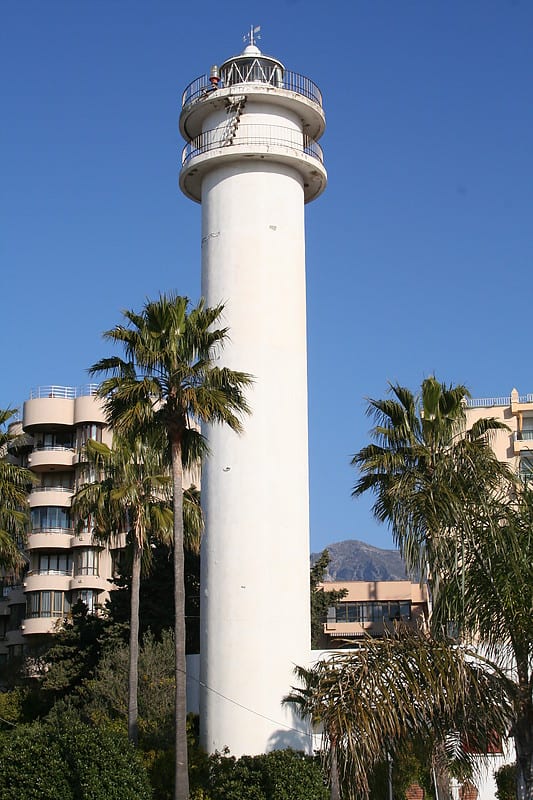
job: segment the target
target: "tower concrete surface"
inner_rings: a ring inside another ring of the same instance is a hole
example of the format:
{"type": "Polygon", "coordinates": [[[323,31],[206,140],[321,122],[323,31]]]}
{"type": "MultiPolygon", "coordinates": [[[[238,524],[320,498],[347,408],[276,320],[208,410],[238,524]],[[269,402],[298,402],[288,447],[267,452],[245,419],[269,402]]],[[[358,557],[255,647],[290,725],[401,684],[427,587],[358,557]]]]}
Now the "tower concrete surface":
{"type": "Polygon", "coordinates": [[[320,91],[310,79],[286,69],[278,59],[263,55],[254,42],[254,28],[245,50],[186,87],[179,126],[185,142],[179,186],[188,197],[202,204],[202,294],[210,306],[224,301],[224,324],[228,326],[230,340],[221,355],[221,364],[254,375],[254,384],[248,395],[252,414],[244,420],[244,434],[238,435],[219,425],[205,431],[211,451],[202,471],[202,498],[206,523],[202,554],[201,598],[200,715],[202,745],[210,752],[228,747],[233,755],[264,752],[279,747],[309,748],[308,728],[280,703],[294,681],[293,666],[309,662],[309,522],[304,204],[319,196],[327,184],[319,138],[326,127],[320,91]]]}

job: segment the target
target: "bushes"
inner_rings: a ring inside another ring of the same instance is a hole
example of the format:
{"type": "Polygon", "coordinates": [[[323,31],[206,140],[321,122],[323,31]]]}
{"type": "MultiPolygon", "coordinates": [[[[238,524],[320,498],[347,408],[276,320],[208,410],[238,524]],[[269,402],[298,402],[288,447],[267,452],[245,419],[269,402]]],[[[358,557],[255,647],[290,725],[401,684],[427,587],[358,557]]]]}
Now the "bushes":
{"type": "Polygon", "coordinates": [[[264,755],[244,756],[239,759],[218,754],[210,758],[208,785],[203,789],[197,789],[192,795],[193,800],[327,800],[328,792],[325,786],[320,766],[315,758],[290,750],[277,750],[264,755]]]}
{"type": "Polygon", "coordinates": [[[497,800],[515,800],[516,796],[516,764],[508,764],[510,765],[505,765],[496,771],[495,777],[497,788],[496,794],[497,800]]]}
{"type": "Polygon", "coordinates": [[[0,733],[0,800],[10,800],[13,796],[20,800],[128,800],[150,800],[152,794],[146,773],[137,754],[125,737],[86,725],[73,713],[51,715],[46,722],[20,726],[10,732],[0,733]]]}

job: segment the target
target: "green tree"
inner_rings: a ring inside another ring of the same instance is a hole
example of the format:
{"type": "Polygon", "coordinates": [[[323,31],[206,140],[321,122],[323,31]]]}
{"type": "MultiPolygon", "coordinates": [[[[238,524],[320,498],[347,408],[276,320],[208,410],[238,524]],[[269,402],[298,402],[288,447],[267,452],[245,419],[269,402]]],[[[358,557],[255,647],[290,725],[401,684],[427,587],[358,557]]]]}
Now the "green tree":
{"type": "Polygon", "coordinates": [[[380,640],[367,639],[360,647],[318,662],[312,669],[296,668],[299,683],[283,701],[293,705],[301,716],[322,727],[325,765],[330,782],[332,800],[348,800],[369,794],[369,780],[376,766],[408,738],[420,737],[426,741],[445,742],[451,730],[476,741],[486,741],[496,731],[505,731],[512,711],[498,675],[486,669],[475,652],[452,647],[446,642],[433,639],[420,632],[400,627],[396,635],[380,640]]]}
{"type": "Polygon", "coordinates": [[[492,496],[480,497],[476,518],[464,527],[460,563],[450,557],[447,569],[442,575],[441,588],[435,599],[431,624],[437,632],[444,630],[449,620],[453,620],[462,640],[477,644],[491,661],[512,710],[510,732],[514,740],[516,755],[516,796],[525,800],[533,797],[533,490],[528,485],[513,495],[512,486],[498,503],[492,496]]]}
{"type": "Polygon", "coordinates": [[[6,570],[20,570],[24,562],[21,555],[19,544],[24,540],[28,518],[28,507],[27,496],[28,488],[35,479],[31,471],[14,463],[9,451],[16,450],[17,444],[22,441],[22,436],[9,430],[9,424],[16,415],[16,411],[11,409],[0,409],[0,567],[6,570]]]}
{"type": "Polygon", "coordinates": [[[351,495],[355,497],[369,491],[375,495],[373,511],[378,520],[388,524],[410,572],[424,576],[429,563],[431,569],[428,578],[433,592],[441,569],[450,557],[449,543],[460,544],[463,521],[473,518],[480,494],[491,495],[509,476],[508,469],[496,459],[489,442],[491,432],[507,427],[493,417],[476,421],[467,431],[464,400],[470,396],[466,386],[446,386],[433,376],[424,380],[418,396],[399,384],[390,385],[391,398],[369,401],[367,412],[376,422],[371,434],[374,441],[356,453],[350,462],[361,472],[351,495]]]}
{"type": "MultiPolygon", "coordinates": [[[[139,653],[139,719],[139,747],[144,750],[158,750],[171,748],[173,743],[174,723],[174,638],[172,630],[166,630],[159,641],[150,633],[144,635],[139,653]]],[[[83,712],[99,725],[109,722],[118,723],[117,728],[126,731],[128,716],[128,679],[129,649],[127,645],[118,643],[115,647],[105,649],[95,671],[94,677],[85,684],[87,699],[83,712]]]]}
{"type": "Polygon", "coordinates": [[[196,429],[199,422],[225,424],[237,432],[241,430],[241,416],[249,410],[243,392],[251,382],[250,375],[217,366],[217,360],[228,337],[228,329],[217,327],[224,306],[207,307],[202,299],[193,309],[186,297],[161,295],[157,301],[147,301],[140,313],[124,311],[125,322],[104,333],[104,338],[124,347],[125,359],[117,356],[103,359],[94,365],[89,372],[94,376],[110,375],[101,384],[99,394],[104,398],[108,421],[119,435],[145,435],[146,431],[156,429],[165,433],[171,454],[174,521],[174,564],[176,675],[176,757],[175,800],[188,800],[186,716],[185,607],[183,540],[183,467],[195,464],[206,449],[203,438],[196,429]]]}
{"type": "Polygon", "coordinates": [[[533,706],[531,697],[533,648],[533,552],[532,548],[533,502],[530,488],[521,486],[507,466],[499,463],[489,445],[491,432],[506,426],[493,419],[480,420],[467,430],[461,397],[467,393],[464,387],[445,387],[432,378],[424,381],[419,399],[401,386],[391,387],[396,399],[370,402],[369,409],[377,423],[372,433],[376,441],[355,455],[352,463],[363,472],[354,489],[354,496],[369,490],[375,492],[374,514],[389,525],[410,567],[428,564],[433,606],[431,625],[434,635],[441,638],[453,629],[460,642],[471,642],[483,653],[506,704],[511,708],[510,727],[517,754],[517,798],[533,797],[533,706]]]}
{"type": "Polygon", "coordinates": [[[114,436],[113,447],[91,440],[86,445],[88,462],[102,475],[102,480],[84,484],[75,495],[72,506],[75,514],[84,524],[90,519],[93,526],[93,535],[98,539],[107,541],[127,530],[132,566],[130,620],[128,717],[128,736],[135,745],[138,739],[138,670],[139,648],[139,605],[142,556],[150,553],[147,547],[151,540],[157,538],[165,543],[170,540],[173,526],[172,511],[170,504],[170,477],[164,463],[164,449],[160,436],[126,437],[117,432],[114,436]]]}
{"type": "Polygon", "coordinates": [[[328,610],[331,606],[335,606],[347,593],[347,589],[339,590],[328,590],[324,587],[319,585],[323,580],[328,566],[330,562],[329,550],[325,549],[312,566],[310,572],[311,627],[311,648],[318,649],[322,646],[324,637],[323,630],[323,625],[326,619],[328,610]]]}

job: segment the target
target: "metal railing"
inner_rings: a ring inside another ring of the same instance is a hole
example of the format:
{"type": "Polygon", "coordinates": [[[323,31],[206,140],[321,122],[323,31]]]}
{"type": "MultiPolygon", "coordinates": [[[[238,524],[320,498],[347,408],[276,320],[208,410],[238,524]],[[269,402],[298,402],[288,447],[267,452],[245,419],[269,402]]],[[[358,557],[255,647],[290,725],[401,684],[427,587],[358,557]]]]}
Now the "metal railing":
{"type": "Polygon", "coordinates": [[[510,395],[502,397],[486,398],[475,399],[477,398],[470,398],[466,399],[466,408],[477,408],[497,406],[505,406],[510,405],[510,395]]]}
{"type": "Polygon", "coordinates": [[[46,527],[33,527],[30,533],[31,535],[44,533],[47,534],[58,534],[73,535],[75,529],[72,527],[44,526],[46,527]]]}
{"type": "MultiPolygon", "coordinates": [[[[242,86],[248,84],[270,86],[299,94],[311,100],[322,107],[322,93],[316,84],[307,77],[293,71],[277,69],[275,82],[269,82],[262,80],[248,80],[240,83],[231,82],[229,86],[242,86]]],[[[215,94],[218,89],[226,88],[223,79],[219,82],[217,89],[213,88],[208,75],[204,74],[192,81],[185,89],[182,96],[182,109],[215,94]]]]}
{"type": "Polygon", "coordinates": [[[33,446],[33,451],[67,451],[74,452],[74,445],[53,445],[41,444],[37,444],[33,446]]]}
{"type": "Polygon", "coordinates": [[[38,576],[57,576],[72,577],[73,573],[72,567],[69,569],[40,569],[30,570],[26,575],[27,577],[38,576]]]}
{"type": "Polygon", "coordinates": [[[35,387],[30,390],[30,399],[56,398],[61,399],[74,399],[78,397],[96,395],[99,384],[88,384],[79,387],[52,385],[35,387]]]}
{"type": "Polygon", "coordinates": [[[517,440],[520,441],[532,441],[533,439],[533,430],[524,430],[520,431],[518,431],[515,435],[517,440]]]}
{"type": "Polygon", "coordinates": [[[31,493],[40,492],[66,492],[73,493],[74,489],[73,487],[55,486],[40,486],[32,486],[31,493]]]}
{"type": "Polygon", "coordinates": [[[182,154],[182,166],[195,157],[217,149],[242,146],[288,148],[312,157],[323,163],[323,151],[319,144],[308,136],[294,129],[271,125],[240,125],[236,131],[224,128],[219,128],[206,131],[185,145],[182,154]]]}
{"type": "MultiPolygon", "coordinates": [[[[470,398],[466,399],[466,408],[479,408],[497,406],[511,406],[511,395],[501,397],[485,398],[470,398]]],[[[533,394],[518,395],[517,402],[522,404],[529,403],[533,403],[533,394]]]]}

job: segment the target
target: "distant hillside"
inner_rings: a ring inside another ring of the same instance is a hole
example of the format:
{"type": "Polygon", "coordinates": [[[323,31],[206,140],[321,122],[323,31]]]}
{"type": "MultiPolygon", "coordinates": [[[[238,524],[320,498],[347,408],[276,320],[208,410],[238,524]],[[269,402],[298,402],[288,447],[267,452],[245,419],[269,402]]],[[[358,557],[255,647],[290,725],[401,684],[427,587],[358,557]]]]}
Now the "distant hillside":
{"type": "MultiPolygon", "coordinates": [[[[334,543],[327,546],[331,559],[325,581],[375,580],[405,580],[407,576],[404,563],[397,550],[381,549],[357,540],[348,540],[334,543]]],[[[321,553],[312,553],[311,558],[311,563],[315,562],[321,553]]]]}

